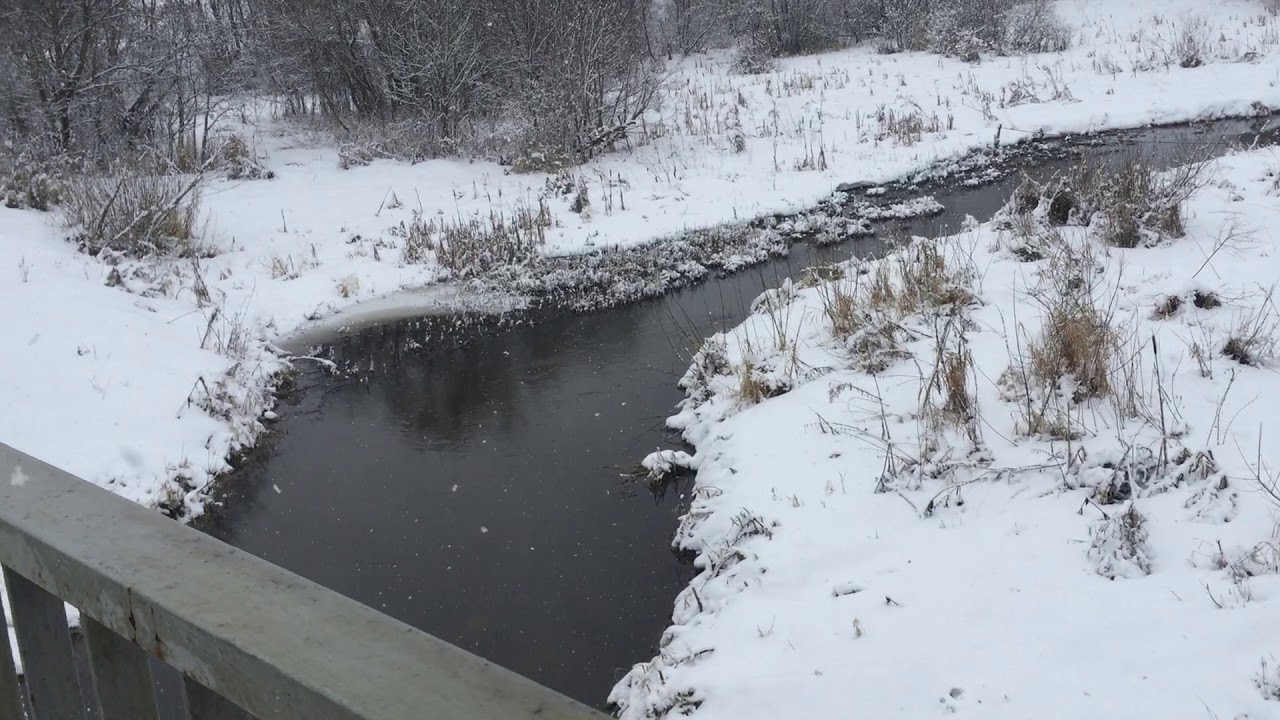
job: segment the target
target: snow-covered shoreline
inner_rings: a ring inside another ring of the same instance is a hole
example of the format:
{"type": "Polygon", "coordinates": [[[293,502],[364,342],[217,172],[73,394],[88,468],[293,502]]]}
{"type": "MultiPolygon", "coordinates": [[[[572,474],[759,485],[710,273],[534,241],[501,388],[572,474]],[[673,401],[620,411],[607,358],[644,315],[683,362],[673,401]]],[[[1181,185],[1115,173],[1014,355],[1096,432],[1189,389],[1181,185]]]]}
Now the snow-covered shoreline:
{"type": "MultiPolygon", "coordinates": [[[[200,241],[214,257],[112,266],[77,253],[52,215],[0,209],[0,303],[7,342],[0,346],[0,395],[9,410],[0,421],[0,440],[137,501],[198,515],[210,480],[229,469],[228,457],[254,442],[272,405],[271,384],[287,364],[274,346],[325,319],[362,311],[362,304],[409,291],[415,309],[424,307],[414,292],[449,277],[435,262],[405,263],[402,227],[416,217],[462,217],[509,212],[520,203],[546,202],[553,218],[544,253],[558,256],[633,245],[702,228],[813,206],[842,182],[887,182],[991,143],[1000,127],[1004,143],[1033,133],[1077,133],[1251,113],[1280,105],[1276,21],[1256,1],[1234,0],[1205,8],[1189,0],[1175,2],[1070,0],[1058,4],[1062,17],[1078,26],[1075,47],[1063,53],[1022,58],[988,58],[976,65],[925,54],[877,55],[870,47],[784,60],[772,74],[735,76],[725,52],[675,62],[660,106],[632,151],[605,156],[571,173],[587,190],[591,206],[572,213],[570,197],[552,190],[564,178],[511,174],[495,164],[440,159],[413,165],[385,160],[340,171],[336,149],[316,144],[268,118],[239,127],[275,180],[212,180],[203,187],[200,241]],[[1202,18],[1208,57],[1202,67],[1183,69],[1166,52],[1192,14],[1202,18]],[[122,286],[105,286],[121,270],[122,286]]],[[[383,301],[379,313],[403,310],[383,301]]]]}
{"type": "Polygon", "coordinates": [[[939,241],[920,241],[881,261],[855,262],[808,282],[767,292],[741,327],[709,339],[682,383],[689,397],[670,423],[697,447],[695,499],[676,536],[676,547],[697,554],[701,573],[679,598],[659,656],[634,668],[611,696],[627,719],[689,714],[700,718],[846,717],[853,711],[879,718],[958,714],[984,718],[1174,717],[1268,718],[1279,712],[1275,600],[1280,584],[1277,526],[1280,453],[1265,441],[1280,388],[1275,372],[1277,239],[1269,221],[1280,208],[1276,179],[1280,153],[1262,149],[1217,160],[1185,210],[1185,234],[1128,250],[1104,244],[1107,225],[1055,227],[1049,201],[939,241]],[[1060,295],[1083,293],[1116,330],[1103,389],[1071,376],[1044,405],[1028,404],[1046,338],[1065,307],[1060,295]],[[924,284],[940,288],[927,297],[911,289],[924,284]]]}

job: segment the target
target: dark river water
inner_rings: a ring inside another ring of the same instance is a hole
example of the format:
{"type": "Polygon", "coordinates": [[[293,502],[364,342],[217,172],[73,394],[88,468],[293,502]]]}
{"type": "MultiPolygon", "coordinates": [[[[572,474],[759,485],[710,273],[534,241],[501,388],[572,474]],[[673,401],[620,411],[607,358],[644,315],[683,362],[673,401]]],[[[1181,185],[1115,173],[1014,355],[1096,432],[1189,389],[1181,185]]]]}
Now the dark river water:
{"type": "MultiPolygon", "coordinates": [[[[695,572],[670,550],[670,540],[688,493],[688,479],[657,496],[623,479],[649,451],[679,444],[663,423],[682,396],[675,386],[698,339],[741,321],[755,295],[814,264],[875,251],[880,241],[871,239],[826,249],[798,244],[789,257],[657,299],[590,315],[547,315],[504,328],[490,322],[458,330],[440,319],[398,321],[336,338],[321,352],[352,372],[336,376],[310,367],[300,367],[297,391],[279,407],[280,420],[260,453],[223,483],[222,506],[200,525],[219,538],[598,708],[630,665],[650,658],[669,619],[674,598],[695,572]]],[[[1012,177],[991,186],[932,191],[948,211],[904,226],[912,234],[933,235],[957,228],[967,213],[988,220],[1019,181],[1012,177]]],[[[1248,136],[1262,121],[1145,131],[1125,136],[1151,150],[1177,155],[1206,138],[1248,136]]],[[[1059,161],[1027,163],[1026,172],[1043,178],[1065,166],[1059,161]]],[[[1113,153],[1121,143],[1114,139],[1088,153],[1113,153]]]]}

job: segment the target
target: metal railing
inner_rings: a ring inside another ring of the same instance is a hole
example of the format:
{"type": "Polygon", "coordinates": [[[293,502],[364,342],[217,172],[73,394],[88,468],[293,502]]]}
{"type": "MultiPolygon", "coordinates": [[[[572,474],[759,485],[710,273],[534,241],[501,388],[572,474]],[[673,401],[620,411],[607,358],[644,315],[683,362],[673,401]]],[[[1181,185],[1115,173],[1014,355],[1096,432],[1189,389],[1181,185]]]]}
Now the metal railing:
{"type": "Polygon", "coordinates": [[[95,699],[103,720],[154,720],[158,718],[148,655],[158,658],[183,673],[187,710],[192,720],[239,718],[318,720],[598,720],[605,715],[398,621],[15,450],[0,443],[0,555],[25,677],[20,684],[8,641],[0,642],[0,720],[24,718],[24,696],[38,720],[79,720],[85,717],[64,602],[79,609],[95,699]]]}

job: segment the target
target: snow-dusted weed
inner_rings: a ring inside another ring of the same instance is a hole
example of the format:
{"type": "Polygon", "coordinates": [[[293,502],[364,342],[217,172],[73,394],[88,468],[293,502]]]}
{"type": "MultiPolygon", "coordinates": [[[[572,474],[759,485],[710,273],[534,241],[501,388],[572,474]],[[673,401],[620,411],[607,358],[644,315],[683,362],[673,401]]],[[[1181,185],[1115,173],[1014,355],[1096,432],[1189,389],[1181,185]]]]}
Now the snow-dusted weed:
{"type": "Polygon", "coordinates": [[[1269,663],[1265,657],[1260,662],[1260,667],[1254,677],[1254,682],[1257,688],[1267,700],[1280,701],[1280,665],[1273,657],[1269,663]]]}
{"type": "Polygon", "coordinates": [[[266,260],[271,278],[279,280],[294,280],[311,270],[318,268],[321,264],[316,250],[313,244],[309,253],[301,252],[296,256],[290,253],[283,256],[277,255],[272,256],[266,260]]]}
{"type": "MultiPolygon", "coordinates": [[[[460,278],[478,275],[499,266],[527,264],[535,259],[546,242],[546,232],[555,222],[545,195],[531,201],[518,201],[509,211],[492,206],[487,215],[469,214],[426,216],[416,210],[408,223],[402,221],[393,231],[402,238],[401,259],[405,264],[417,264],[431,259],[460,278]]],[[[588,200],[577,209],[579,214],[585,212],[590,205],[588,200]]]]}
{"type": "Polygon", "coordinates": [[[339,279],[336,283],[336,290],[339,296],[346,299],[356,296],[360,291],[360,279],[358,275],[354,274],[349,274],[339,279]]]}
{"type": "Polygon", "coordinates": [[[1097,563],[1096,573],[1113,580],[1121,577],[1134,578],[1152,574],[1152,554],[1148,544],[1149,534],[1146,528],[1147,518],[1138,511],[1132,502],[1124,512],[1113,515],[1105,515],[1092,526],[1093,537],[1088,554],[1090,559],[1097,563]]]}
{"type": "Polygon", "coordinates": [[[1251,304],[1252,308],[1242,313],[1221,348],[1222,355],[1243,365],[1250,366],[1262,366],[1268,364],[1276,355],[1277,344],[1280,339],[1280,315],[1277,311],[1274,303],[1275,285],[1259,292],[1251,304]]]}

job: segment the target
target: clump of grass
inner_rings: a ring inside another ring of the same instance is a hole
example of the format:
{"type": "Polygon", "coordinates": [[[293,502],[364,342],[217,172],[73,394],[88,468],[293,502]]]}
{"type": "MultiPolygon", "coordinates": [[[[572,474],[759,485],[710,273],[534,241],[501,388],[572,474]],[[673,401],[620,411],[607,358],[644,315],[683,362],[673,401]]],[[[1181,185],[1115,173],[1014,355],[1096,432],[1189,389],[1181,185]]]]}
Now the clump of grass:
{"type": "Polygon", "coordinates": [[[1274,357],[1277,345],[1277,333],[1280,328],[1280,320],[1277,320],[1273,304],[1274,286],[1265,293],[1258,306],[1258,310],[1241,320],[1225,342],[1221,351],[1223,355],[1243,365],[1252,366],[1259,366],[1274,357]]]}
{"type": "Polygon", "coordinates": [[[970,385],[969,380],[973,367],[972,354],[964,347],[944,353],[939,364],[939,374],[945,398],[942,407],[943,416],[956,425],[965,426],[972,422],[976,416],[976,397],[970,385]]]}
{"type": "Polygon", "coordinates": [[[1111,366],[1118,344],[1118,337],[1109,320],[1089,303],[1063,303],[1049,308],[1040,337],[1029,345],[1030,370],[1036,378],[1046,385],[1062,390],[1066,381],[1070,380],[1074,387],[1071,398],[1076,402],[1109,395],[1112,390],[1110,376],[1111,366]]]}
{"type": "Polygon", "coordinates": [[[1107,245],[1123,248],[1134,248],[1155,243],[1162,239],[1182,237],[1185,233],[1184,204],[1207,180],[1208,161],[1197,151],[1187,157],[1186,162],[1170,170],[1160,170],[1152,157],[1140,152],[1128,154],[1112,169],[1098,161],[1082,161],[1061,177],[1041,185],[1027,182],[1015,192],[1005,210],[1007,228],[1016,230],[1021,222],[1024,229],[1015,236],[1032,237],[1040,228],[1068,225],[1092,226],[1107,245]]]}
{"type": "Polygon", "coordinates": [[[473,276],[498,266],[523,264],[535,259],[546,241],[546,230],[554,224],[545,200],[539,199],[536,209],[525,203],[518,204],[509,216],[492,209],[487,217],[459,215],[451,220],[441,216],[429,219],[416,212],[410,223],[401,223],[397,233],[404,239],[401,255],[405,264],[417,264],[433,258],[443,267],[462,277],[473,276]]]}
{"type": "Polygon", "coordinates": [[[927,115],[918,107],[908,111],[896,110],[883,105],[878,108],[876,115],[878,130],[875,137],[877,142],[892,140],[898,145],[908,147],[915,145],[923,139],[924,134],[942,132],[944,125],[937,114],[927,115]]]}
{"type": "Polygon", "coordinates": [[[841,278],[818,286],[824,313],[834,336],[851,352],[858,367],[867,372],[880,372],[895,360],[905,355],[899,345],[910,334],[900,321],[909,316],[936,313],[952,315],[975,299],[969,287],[973,280],[973,270],[962,262],[946,254],[937,242],[920,239],[901,245],[890,255],[841,278]]]}
{"type": "Polygon", "coordinates": [[[360,286],[360,281],[358,275],[352,274],[341,278],[337,283],[337,289],[339,296],[345,299],[355,296],[359,292],[360,286]]]}
{"type": "Polygon", "coordinates": [[[824,312],[834,337],[841,341],[850,353],[856,367],[865,373],[880,373],[896,360],[904,356],[900,348],[901,328],[897,323],[891,321],[879,307],[885,305],[884,301],[872,301],[878,291],[868,291],[862,275],[855,274],[851,277],[834,281],[818,286],[824,312]]]}
{"type": "Polygon", "coordinates": [[[1109,225],[1103,236],[1108,243],[1117,247],[1132,248],[1144,243],[1146,230],[1153,232],[1157,237],[1176,238],[1185,236],[1184,203],[1207,182],[1208,160],[1200,158],[1187,158],[1188,162],[1166,171],[1158,171],[1152,159],[1136,153],[1124,161],[1112,180],[1101,184],[1097,200],[1109,225]]]}
{"type": "Polygon", "coordinates": [[[1119,577],[1138,577],[1149,575],[1152,570],[1151,553],[1147,543],[1149,534],[1146,528],[1146,517],[1137,510],[1132,502],[1124,512],[1114,516],[1106,516],[1094,525],[1094,534],[1089,556],[1098,563],[1098,574],[1113,580],[1119,577]]]}
{"type": "Polygon", "coordinates": [[[1153,314],[1156,319],[1168,319],[1177,313],[1184,303],[1182,297],[1177,295],[1168,295],[1160,302],[1156,306],[1153,314]]]}
{"type": "Polygon", "coordinates": [[[731,71],[738,74],[749,75],[762,75],[775,71],[778,62],[769,54],[767,48],[755,43],[747,43],[737,49],[733,57],[731,71]]]}
{"type": "Polygon", "coordinates": [[[1196,16],[1191,16],[1184,19],[1169,48],[1170,59],[1184,69],[1196,68],[1204,65],[1209,55],[1208,25],[1204,18],[1196,16]]]}
{"type": "Polygon", "coordinates": [[[738,395],[742,402],[749,405],[754,405],[768,398],[770,394],[769,388],[762,380],[760,376],[755,370],[751,363],[743,363],[738,368],[738,395]]]}
{"type": "Polygon", "coordinates": [[[1072,419],[1073,407],[1093,398],[1101,398],[1113,394],[1112,380],[1121,339],[1113,325],[1111,315],[1100,307],[1096,297],[1099,291],[1097,276],[1098,264],[1091,241],[1073,242],[1054,231],[1055,244],[1046,248],[1049,255],[1039,274],[1039,284],[1029,292],[1029,297],[1039,309],[1041,324],[1039,334],[1024,340],[1021,324],[1015,327],[1016,348],[1010,347],[1011,364],[998,381],[1007,398],[1017,403],[1019,432],[1034,436],[1044,436],[1069,440],[1076,436],[1072,419]]]}
{"type": "Polygon", "coordinates": [[[981,443],[973,359],[965,337],[964,318],[953,316],[937,322],[933,335],[935,342],[935,355],[930,376],[922,379],[920,398],[920,413],[925,429],[921,436],[921,450],[926,453],[932,453],[939,449],[945,427],[954,427],[964,431],[975,448],[981,443]]]}
{"type": "Polygon", "coordinates": [[[227,179],[273,179],[275,175],[274,171],[264,167],[258,159],[256,154],[247,141],[239,134],[231,133],[223,139],[217,151],[217,164],[225,171],[227,179]]]}
{"type": "Polygon", "coordinates": [[[201,177],[189,178],[138,171],[127,171],[116,176],[80,176],[67,183],[62,210],[66,223],[76,231],[75,239],[81,250],[95,256],[103,252],[117,253],[130,257],[177,255],[186,256],[195,252],[195,228],[199,203],[198,187],[201,177]]]}
{"type": "Polygon", "coordinates": [[[1255,684],[1267,700],[1275,700],[1280,701],[1280,667],[1273,664],[1269,664],[1265,658],[1260,663],[1260,668],[1254,679],[1255,684]]]}
{"type": "Polygon", "coordinates": [[[1222,302],[1214,291],[1203,291],[1197,290],[1193,296],[1193,303],[1197,308],[1204,309],[1212,309],[1221,306],[1222,302]]]}

